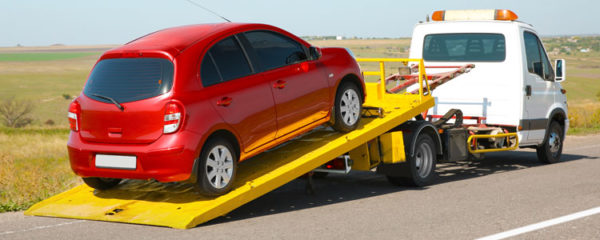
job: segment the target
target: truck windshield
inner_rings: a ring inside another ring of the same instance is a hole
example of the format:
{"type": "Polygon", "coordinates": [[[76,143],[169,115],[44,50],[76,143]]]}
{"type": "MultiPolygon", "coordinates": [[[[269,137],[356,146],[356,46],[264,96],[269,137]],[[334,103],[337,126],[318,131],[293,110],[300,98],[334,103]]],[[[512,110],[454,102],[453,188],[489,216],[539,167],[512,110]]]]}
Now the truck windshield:
{"type": "Polygon", "coordinates": [[[491,61],[505,61],[505,37],[501,34],[479,33],[461,33],[459,34],[434,34],[426,35],[424,41],[423,56],[424,60],[431,61],[460,62],[491,61]]]}
{"type": "Polygon", "coordinates": [[[172,62],[166,59],[158,58],[121,58],[119,59],[106,59],[99,62],[94,68],[88,80],[84,89],[84,93],[86,96],[99,101],[110,103],[112,101],[97,96],[105,96],[113,99],[119,103],[125,103],[154,97],[169,92],[172,86],[174,68],[172,62]]]}

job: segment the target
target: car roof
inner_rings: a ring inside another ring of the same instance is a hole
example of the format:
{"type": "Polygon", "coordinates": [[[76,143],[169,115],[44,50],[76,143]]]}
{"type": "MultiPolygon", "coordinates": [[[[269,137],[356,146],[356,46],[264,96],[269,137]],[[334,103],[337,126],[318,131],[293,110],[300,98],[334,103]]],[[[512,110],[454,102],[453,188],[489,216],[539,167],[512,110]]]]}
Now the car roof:
{"type": "Polygon", "coordinates": [[[246,23],[235,23],[228,22],[224,23],[201,24],[182,26],[164,29],[146,35],[136,39],[124,45],[106,52],[101,59],[119,57],[122,53],[129,52],[161,52],[171,58],[173,58],[180,53],[193,44],[220,34],[239,30],[240,29],[269,29],[278,31],[282,30],[272,26],[264,24],[246,23]]]}

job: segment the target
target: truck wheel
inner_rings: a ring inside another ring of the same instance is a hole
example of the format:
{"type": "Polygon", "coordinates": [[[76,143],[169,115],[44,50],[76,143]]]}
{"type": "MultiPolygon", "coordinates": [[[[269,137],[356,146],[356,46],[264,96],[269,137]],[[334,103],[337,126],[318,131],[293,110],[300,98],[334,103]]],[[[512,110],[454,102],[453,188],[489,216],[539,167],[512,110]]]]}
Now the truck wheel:
{"type": "Polygon", "coordinates": [[[360,120],[362,108],[362,95],[356,85],[350,82],[342,82],[336,93],[335,103],[334,110],[334,123],[332,127],[336,130],[340,132],[349,132],[357,128],[360,120]]]}
{"type": "Polygon", "coordinates": [[[545,142],[540,146],[536,148],[538,160],[544,163],[555,163],[559,161],[562,153],[563,143],[563,135],[564,137],[563,129],[559,123],[553,120],[548,130],[545,142]]]}
{"type": "Polygon", "coordinates": [[[82,178],[85,184],[95,189],[100,190],[106,190],[114,187],[120,183],[121,179],[108,178],[88,177],[86,178],[82,178]]]}
{"type": "Polygon", "coordinates": [[[432,183],[435,177],[435,170],[437,154],[436,146],[430,135],[426,134],[420,134],[417,139],[413,156],[407,156],[407,160],[408,174],[410,176],[402,177],[387,176],[389,182],[395,185],[407,186],[414,186],[421,187],[432,183]]]}
{"type": "Polygon", "coordinates": [[[329,174],[328,172],[313,172],[313,178],[320,179],[326,178],[329,174]]]}
{"type": "Polygon", "coordinates": [[[227,193],[231,188],[235,179],[238,159],[235,149],[230,142],[222,138],[213,138],[206,143],[200,155],[198,169],[198,179],[195,185],[197,191],[201,194],[207,196],[218,196],[227,193]]]}

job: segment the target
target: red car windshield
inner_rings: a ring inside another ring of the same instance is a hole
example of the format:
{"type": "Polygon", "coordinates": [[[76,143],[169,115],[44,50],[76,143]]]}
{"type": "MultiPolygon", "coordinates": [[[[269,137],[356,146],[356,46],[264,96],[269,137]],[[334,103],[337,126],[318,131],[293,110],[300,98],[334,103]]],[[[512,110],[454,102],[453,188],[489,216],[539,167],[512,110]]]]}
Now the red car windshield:
{"type": "Polygon", "coordinates": [[[172,62],[166,59],[158,58],[121,58],[117,59],[106,59],[99,62],[93,70],[84,89],[84,94],[89,97],[98,101],[110,103],[109,97],[120,103],[130,102],[154,97],[169,92],[172,87],[174,67],[172,62]]]}

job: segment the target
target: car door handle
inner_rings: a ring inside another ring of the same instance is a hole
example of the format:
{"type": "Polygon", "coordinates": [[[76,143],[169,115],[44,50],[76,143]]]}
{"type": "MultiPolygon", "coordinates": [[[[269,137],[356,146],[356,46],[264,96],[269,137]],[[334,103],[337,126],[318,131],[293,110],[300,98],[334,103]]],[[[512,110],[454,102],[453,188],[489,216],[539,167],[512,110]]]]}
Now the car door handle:
{"type": "Polygon", "coordinates": [[[232,102],[232,98],[228,97],[224,97],[219,100],[218,100],[216,104],[218,105],[216,106],[221,106],[225,107],[229,106],[232,102]]]}
{"type": "Polygon", "coordinates": [[[526,90],[526,96],[531,96],[532,94],[532,89],[531,85],[526,85],[525,92],[526,90]]]}
{"type": "Polygon", "coordinates": [[[273,85],[274,88],[281,89],[285,88],[286,82],[287,81],[281,80],[277,80],[273,85]]]}

